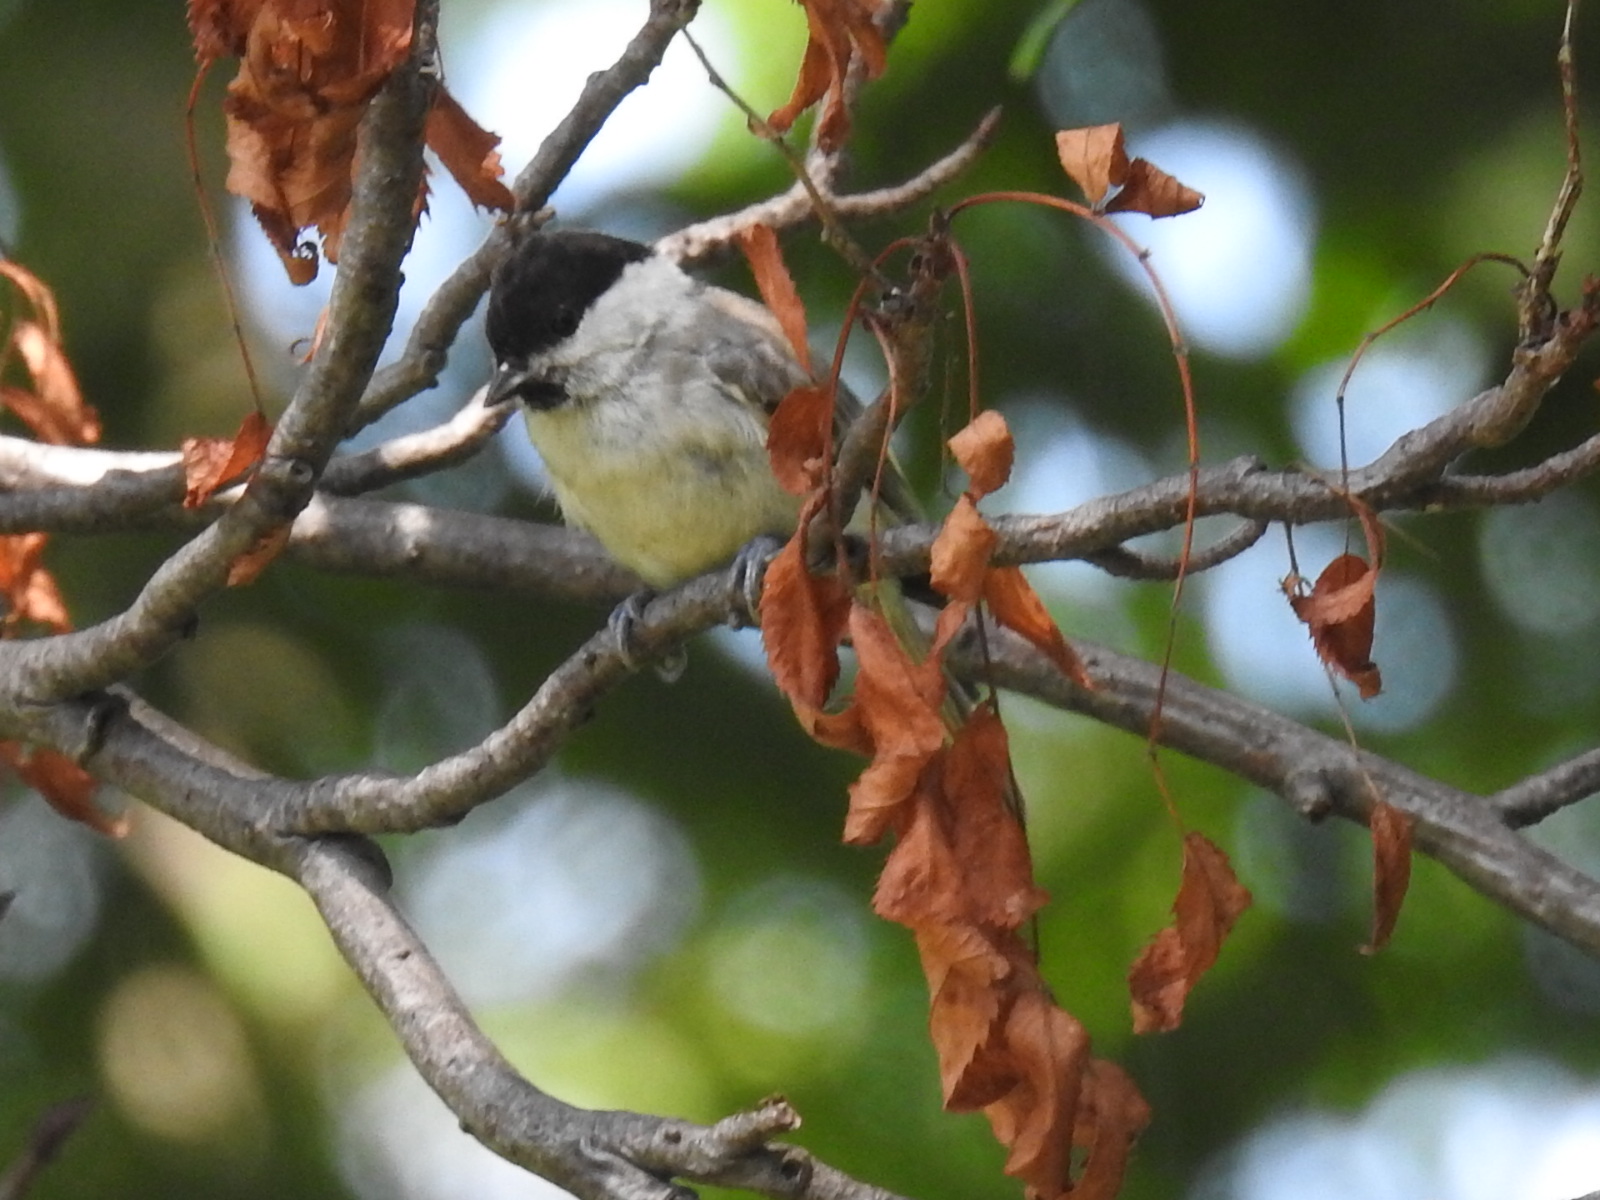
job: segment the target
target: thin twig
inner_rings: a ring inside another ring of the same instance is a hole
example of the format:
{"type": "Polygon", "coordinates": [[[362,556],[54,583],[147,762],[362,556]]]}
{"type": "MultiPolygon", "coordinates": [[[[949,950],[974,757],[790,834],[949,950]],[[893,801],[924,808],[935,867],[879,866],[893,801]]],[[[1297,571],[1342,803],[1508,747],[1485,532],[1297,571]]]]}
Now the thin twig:
{"type": "Polygon", "coordinates": [[[67,1140],[90,1114],[95,1105],[91,1097],[79,1097],[52,1105],[36,1122],[23,1151],[0,1175],[0,1200],[22,1200],[42,1170],[57,1158],[67,1140]]]}

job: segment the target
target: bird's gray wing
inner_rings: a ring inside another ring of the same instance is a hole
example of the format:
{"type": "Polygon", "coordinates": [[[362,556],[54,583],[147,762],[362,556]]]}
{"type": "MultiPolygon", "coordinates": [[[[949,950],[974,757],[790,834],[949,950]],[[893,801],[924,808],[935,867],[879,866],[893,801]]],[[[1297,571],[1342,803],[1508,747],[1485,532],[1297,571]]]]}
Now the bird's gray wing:
{"type": "MultiPolygon", "coordinates": [[[[708,286],[705,293],[710,303],[705,309],[715,326],[700,343],[705,347],[707,366],[728,390],[759,409],[769,418],[783,398],[795,388],[816,381],[799,365],[775,316],[762,304],[734,292],[708,286]]],[[[921,520],[922,510],[901,470],[891,457],[890,470],[883,481],[881,503],[900,523],[921,520]]],[[[841,381],[835,403],[835,438],[839,441],[864,408],[856,396],[841,381]]]]}

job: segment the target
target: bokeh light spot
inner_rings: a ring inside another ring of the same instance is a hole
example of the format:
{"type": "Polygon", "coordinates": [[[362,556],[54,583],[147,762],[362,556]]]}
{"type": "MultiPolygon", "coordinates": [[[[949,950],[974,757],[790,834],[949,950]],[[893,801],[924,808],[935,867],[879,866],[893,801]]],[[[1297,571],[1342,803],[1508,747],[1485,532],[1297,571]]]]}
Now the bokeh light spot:
{"type": "Polygon", "coordinates": [[[1493,509],[1483,516],[1480,527],[1480,567],[1485,586],[1506,618],[1523,629],[1549,636],[1571,635],[1591,627],[1600,613],[1600,512],[1589,498],[1570,491],[1548,497],[1537,504],[1493,509]]]}
{"type": "MultiPolygon", "coordinates": [[[[1481,389],[1488,368],[1488,351],[1483,339],[1467,324],[1445,318],[1434,318],[1373,345],[1356,369],[1345,392],[1344,434],[1347,462],[1356,467],[1376,459],[1401,435],[1439,417],[1481,389]]],[[[1332,467],[1340,463],[1340,415],[1335,396],[1349,361],[1343,359],[1322,364],[1306,372],[1296,383],[1291,398],[1291,419],[1298,444],[1311,463],[1332,467]]]]}
{"type": "Polygon", "coordinates": [[[420,854],[399,864],[399,887],[421,933],[465,998],[475,1004],[527,1002],[551,995],[587,971],[624,972],[673,942],[696,910],[700,892],[698,872],[689,845],[676,824],[627,794],[595,785],[563,782],[536,788],[525,786],[499,802],[493,815],[443,835],[420,854]]]}
{"type": "Polygon", "coordinates": [[[129,1121],[160,1138],[185,1143],[226,1143],[229,1156],[264,1148],[266,1110],[243,1026],[216,988],[201,975],[183,966],[165,965],[144,968],[122,980],[106,998],[100,1014],[100,1061],[110,1094],[129,1121]]]}
{"type": "Polygon", "coordinates": [[[102,899],[94,832],[64,820],[30,792],[23,797],[0,809],[0,890],[15,895],[0,925],[0,979],[28,982],[43,982],[71,961],[94,928],[102,899]]]}
{"type": "MultiPolygon", "coordinates": [[[[1189,119],[1131,139],[1130,150],[1207,195],[1203,208],[1176,218],[1156,220],[1137,215],[1118,218],[1136,242],[1150,250],[1150,262],[1170,296],[1183,333],[1199,347],[1219,355],[1248,359],[1270,354],[1294,330],[1309,303],[1311,258],[1315,220],[1311,194],[1298,167],[1282,152],[1245,127],[1189,119]]],[[[1102,243],[1117,272],[1150,296],[1146,274],[1122,247],[1107,241],[1102,243]]]]}

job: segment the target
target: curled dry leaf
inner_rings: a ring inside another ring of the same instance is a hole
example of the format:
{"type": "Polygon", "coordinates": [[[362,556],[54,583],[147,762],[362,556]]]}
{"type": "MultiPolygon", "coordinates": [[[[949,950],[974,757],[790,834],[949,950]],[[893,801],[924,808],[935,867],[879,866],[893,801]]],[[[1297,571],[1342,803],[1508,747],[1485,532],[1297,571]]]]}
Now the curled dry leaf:
{"type": "Polygon", "coordinates": [[[476,206],[508,212],[515,206],[515,197],[504,183],[502,162],[497,148],[501,139],[477,124],[448,91],[440,87],[428,116],[424,134],[426,143],[476,206]]]}
{"type": "Polygon", "coordinates": [[[1410,876],[1413,821],[1407,815],[1385,802],[1378,802],[1373,808],[1369,821],[1374,853],[1374,909],[1372,933],[1368,944],[1361,948],[1363,953],[1372,954],[1383,948],[1390,940],[1408,888],[1410,876]]]}
{"type": "Polygon", "coordinates": [[[34,382],[31,389],[0,387],[0,402],[17,414],[42,441],[62,445],[83,445],[97,442],[102,431],[98,413],[84,402],[75,374],[58,340],[42,324],[25,320],[17,322],[11,331],[10,343],[34,382]]]}
{"type": "Polygon", "coordinates": [[[949,600],[938,614],[932,649],[941,654],[982,596],[985,582],[990,572],[989,561],[998,537],[979,513],[970,494],[963,493],[943,523],[931,549],[930,584],[949,600]]]}
{"type": "Polygon", "coordinates": [[[975,500],[994,493],[1008,481],[1014,462],[1016,444],[1002,415],[992,410],[985,410],[973,418],[971,422],[947,441],[958,464],[969,477],[970,485],[968,491],[975,500]]]}
{"type": "Polygon", "coordinates": [[[1005,1172],[1027,1182],[1029,1196],[1053,1200],[1069,1189],[1077,1111],[1082,1100],[1084,1073],[1090,1061],[1088,1034],[1075,1018],[1050,1002],[1041,987],[1018,991],[1005,1020],[1002,1039],[1012,1071],[1011,1088],[983,1108],[999,1141],[1008,1148],[1005,1172]]]}
{"type": "Polygon", "coordinates": [[[186,481],[184,507],[195,508],[204,504],[221,488],[236,479],[259,462],[270,439],[272,428],[260,411],[253,411],[246,415],[233,439],[207,438],[190,438],[183,441],[181,449],[186,481]]]}
{"type": "Polygon", "coordinates": [[[769,225],[759,223],[740,230],[737,236],[738,245],[748,261],[764,304],[776,317],[797,360],[809,375],[812,370],[806,316],[803,304],[782,256],[775,230],[769,225]]]}
{"type": "Polygon", "coordinates": [[[966,925],[1010,933],[1022,927],[1049,899],[1035,883],[1025,835],[1007,801],[1011,779],[1009,749],[1004,727],[991,705],[978,705],[944,751],[929,758],[917,781],[912,811],[886,864],[874,896],[874,906],[881,916],[916,929],[928,923],[966,925]]]}
{"type": "Polygon", "coordinates": [[[1284,582],[1293,610],[1310,630],[1317,653],[1328,666],[1356,684],[1363,699],[1369,699],[1381,692],[1381,673],[1371,659],[1375,622],[1375,586],[1384,557],[1384,537],[1382,527],[1371,508],[1354,497],[1346,497],[1360,521],[1371,562],[1351,553],[1339,556],[1326,566],[1308,594],[1299,594],[1300,581],[1293,576],[1284,582]]]}
{"type": "Polygon", "coordinates": [[[1018,567],[991,568],[985,581],[984,599],[991,613],[999,623],[1022,636],[1047,655],[1067,677],[1080,687],[1092,690],[1094,683],[1082,661],[1067,642],[1042,601],[1018,567]]]}
{"type": "Polygon", "coordinates": [[[1309,628],[1317,654],[1328,666],[1356,684],[1362,699],[1371,699],[1382,690],[1381,672],[1371,658],[1375,624],[1375,586],[1378,569],[1356,554],[1346,554],[1334,559],[1322,572],[1308,595],[1291,594],[1290,603],[1295,613],[1309,628]]]}
{"type": "Polygon", "coordinates": [[[918,663],[911,659],[884,617],[857,603],[850,610],[849,633],[859,662],[853,704],[872,744],[872,760],[851,788],[844,840],[852,844],[866,844],[877,840],[901,812],[933,758],[944,747],[946,734],[941,708],[947,689],[940,662],[933,655],[918,663]]]}
{"type": "Polygon", "coordinates": [[[52,290],[32,272],[10,260],[0,259],[0,276],[15,286],[32,315],[15,320],[0,347],[0,367],[14,352],[32,382],[28,388],[0,384],[0,407],[10,408],[42,442],[64,445],[84,445],[98,442],[102,429],[97,412],[85,403],[75,375],[63,347],[58,310],[52,290]]]}
{"type": "Polygon", "coordinates": [[[794,495],[807,495],[820,487],[827,474],[832,441],[835,403],[834,388],[824,385],[803,385],[790,391],[779,404],[770,421],[767,438],[769,459],[775,476],[784,489],[794,495]]]}
{"type": "Polygon", "coordinates": [[[886,45],[874,19],[882,0],[800,0],[808,20],[808,41],[793,91],[787,103],[772,113],[767,122],[779,134],[787,132],[799,115],[818,101],[826,97],[818,127],[818,145],[828,153],[838,149],[848,136],[851,120],[845,101],[845,84],[853,54],[859,55],[868,79],[880,76],[886,64],[886,45]]]}
{"type": "MultiPolygon", "coordinates": [[[[336,261],[350,203],[359,124],[374,94],[410,53],[415,0],[368,0],[358,5],[326,0],[189,0],[189,23],[202,69],[225,54],[242,60],[224,103],[230,164],[227,189],[247,199],[294,283],[308,283],[318,272],[318,250],[300,239],[301,230],[317,228],[328,261],[336,261]]],[[[496,138],[476,125],[452,99],[437,100],[426,129],[427,141],[476,204],[510,208],[513,197],[501,182],[496,138]]]]}
{"type": "Polygon", "coordinates": [[[44,747],[26,750],[16,742],[0,741],[0,762],[14,771],[25,784],[39,793],[58,813],[108,836],[120,838],[128,832],[129,824],[127,816],[107,814],[93,803],[98,782],[68,757],[44,747]]]}
{"type": "Polygon", "coordinates": [[[996,1071],[992,1056],[982,1056],[1000,1016],[1004,985],[1015,965],[980,932],[969,927],[928,923],[912,928],[930,994],[930,1036],[938,1056],[944,1102],[951,1109],[961,1111],[991,1103],[1005,1092],[1011,1081],[1010,1072],[996,1071]]]}
{"type": "Polygon", "coordinates": [[[1161,931],[1133,965],[1129,978],[1135,1033],[1171,1031],[1179,1026],[1188,993],[1216,961],[1223,941],[1238,918],[1251,904],[1250,892],[1239,883],[1224,852],[1201,834],[1190,832],[1184,838],[1182,880],[1173,907],[1174,923],[1161,931]]]}
{"type": "Polygon", "coordinates": [[[42,555],[49,536],[43,532],[0,537],[0,596],[6,605],[4,615],[0,622],[0,633],[9,634],[22,622],[36,623],[57,632],[70,632],[72,624],[57,584],[50,572],[42,564],[42,555]]]}
{"type": "Polygon", "coordinates": [[[1130,1077],[1115,1063],[1102,1059],[1093,1059],[1090,1063],[1084,1083],[1083,1098],[1079,1108],[1075,1142],[1088,1147],[1088,1156],[1073,1192],[1073,1200],[1113,1200],[1119,1190],[1133,1146],[1151,1118],[1151,1110],[1130,1077]]]}
{"type": "Polygon", "coordinates": [[[246,586],[254,582],[287,545],[290,535],[290,526],[284,525],[266,533],[248,550],[234,559],[230,565],[226,580],[227,587],[246,586]]]}
{"type": "Polygon", "coordinates": [[[1121,124],[1114,123],[1059,131],[1055,135],[1058,157],[1065,172],[1079,187],[1092,206],[1098,209],[1114,186],[1120,186],[1127,175],[1129,164],[1121,124]]]}
{"type": "Polygon", "coordinates": [[[840,676],[838,649],[849,619],[851,600],[847,588],[834,576],[813,576],[806,568],[804,554],[805,530],[810,521],[803,516],[797,532],[771,562],[766,572],[760,603],[762,640],[776,684],[798,706],[820,711],[840,676]]]}
{"type": "Polygon", "coordinates": [[[1105,206],[1105,212],[1138,212],[1155,218],[1180,215],[1200,208],[1204,201],[1204,195],[1142,158],[1136,158],[1129,165],[1128,172],[1120,190],[1105,206]]]}
{"type": "Polygon", "coordinates": [[[1056,133],[1057,154],[1065,172],[1077,183],[1096,212],[1138,212],[1154,217],[1174,216],[1200,208],[1205,196],[1142,158],[1128,159],[1121,124],[1113,124],[1060,131],[1056,133]]]}

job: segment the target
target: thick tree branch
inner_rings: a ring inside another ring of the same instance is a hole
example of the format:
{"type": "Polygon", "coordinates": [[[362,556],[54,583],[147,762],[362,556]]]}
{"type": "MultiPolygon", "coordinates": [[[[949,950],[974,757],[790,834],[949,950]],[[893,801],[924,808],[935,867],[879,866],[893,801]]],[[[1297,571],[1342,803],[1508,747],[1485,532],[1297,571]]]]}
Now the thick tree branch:
{"type": "Polygon", "coordinates": [[[479,1029],[435,961],[389,900],[385,875],[359,847],[339,838],[302,841],[287,870],[310,894],[342,953],[378,1003],[419,1072],[448,1104],[466,1130],[501,1155],[587,1200],[683,1200],[674,1179],[746,1190],[778,1200],[899,1200],[889,1192],[853,1180],[794,1147],[771,1144],[771,1138],[799,1126],[798,1115],[783,1101],[772,1101],[709,1127],[630,1112],[592,1112],[573,1108],[540,1091],[517,1073],[479,1029]]]}
{"type": "Polygon", "coordinates": [[[203,602],[225,587],[231,564],[293,518],[309,500],[317,478],[346,426],[387,336],[395,310],[401,262],[410,243],[414,204],[422,176],[421,133],[434,88],[433,73],[421,71],[421,55],[432,55],[432,32],[425,16],[437,6],[419,5],[413,58],[383,85],[362,122],[360,172],[355,182],[349,226],[329,306],[329,337],[276,428],[265,457],[238,502],[161,566],[126,611],[96,627],[44,641],[0,643],[0,678],[21,704],[36,704],[105,687],[154,661],[181,637],[203,602]]]}
{"type": "MultiPolygon", "coordinates": [[[[1332,814],[1365,826],[1374,801],[1381,799],[1414,819],[1415,848],[1443,864],[1477,891],[1593,955],[1600,957],[1600,883],[1512,831],[1493,803],[1414,772],[1390,760],[1315,731],[1254,704],[1173,673],[1167,679],[1157,737],[1160,744],[1222,768],[1276,794],[1310,820],[1332,814]]],[[[950,660],[970,678],[983,679],[1143,737],[1151,728],[1160,677],[1159,666],[1083,642],[1073,642],[1097,686],[1091,691],[1076,687],[1028,644],[1002,630],[987,630],[983,640],[966,639],[950,660]]]]}

